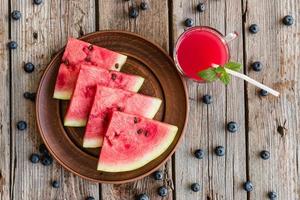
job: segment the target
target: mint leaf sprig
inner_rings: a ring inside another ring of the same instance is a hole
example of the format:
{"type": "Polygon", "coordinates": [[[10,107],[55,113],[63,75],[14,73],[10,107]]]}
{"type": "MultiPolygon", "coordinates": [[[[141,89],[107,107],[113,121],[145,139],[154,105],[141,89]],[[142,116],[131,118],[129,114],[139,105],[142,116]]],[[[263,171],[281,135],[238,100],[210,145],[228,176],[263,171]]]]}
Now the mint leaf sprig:
{"type": "Polygon", "coordinates": [[[230,82],[231,78],[226,69],[229,69],[237,72],[241,70],[242,64],[236,62],[230,61],[222,66],[214,67],[209,68],[209,69],[198,72],[198,76],[207,81],[210,82],[214,81],[218,79],[226,85],[230,82]]]}

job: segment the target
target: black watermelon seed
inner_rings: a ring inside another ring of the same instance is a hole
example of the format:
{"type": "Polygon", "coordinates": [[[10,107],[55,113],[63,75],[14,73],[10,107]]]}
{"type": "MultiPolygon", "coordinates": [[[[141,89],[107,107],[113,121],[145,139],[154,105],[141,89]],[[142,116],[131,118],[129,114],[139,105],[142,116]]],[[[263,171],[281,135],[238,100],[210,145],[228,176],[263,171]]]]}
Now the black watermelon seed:
{"type": "Polygon", "coordinates": [[[270,157],[270,152],[265,150],[264,150],[260,152],[260,157],[264,160],[268,160],[270,157]]]}
{"type": "Polygon", "coordinates": [[[17,42],[13,41],[10,41],[7,45],[10,50],[17,49],[18,45],[17,42]]]}
{"type": "Polygon", "coordinates": [[[187,18],[184,23],[186,27],[192,27],[194,23],[192,19],[191,18],[187,18]]]}
{"type": "Polygon", "coordinates": [[[249,30],[251,34],[252,33],[255,34],[259,32],[259,28],[257,24],[253,24],[249,26],[249,30]]]}
{"type": "Polygon", "coordinates": [[[21,130],[25,130],[27,127],[27,123],[24,121],[19,121],[17,124],[17,129],[23,131],[21,130]]]}
{"type": "Polygon", "coordinates": [[[191,190],[194,192],[199,192],[200,190],[200,184],[196,183],[193,183],[191,186],[191,190]]]}
{"type": "Polygon", "coordinates": [[[112,73],[111,75],[111,79],[114,80],[116,80],[117,76],[115,73],[112,73]]]}
{"type": "Polygon", "coordinates": [[[212,96],[210,95],[204,95],[202,98],[203,103],[207,104],[211,104],[213,101],[212,96]]]}
{"type": "Polygon", "coordinates": [[[227,126],[227,130],[232,133],[234,133],[238,131],[238,124],[235,122],[232,121],[228,123],[227,126]]]}
{"type": "Polygon", "coordinates": [[[33,153],[32,155],[31,153],[30,160],[32,163],[38,163],[40,160],[40,156],[37,154],[33,153]]]}
{"type": "Polygon", "coordinates": [[[130,7],[129,10],[129,17],[132,18],[137,18],[139,14],[139,13],[138,9],[134,7],[130,7]]]}
{"type": "Polygon", "coordinates": [[[225,154],[225,148],[222,146],[217,146],[215,149],[215,154],[218,156],[224,156],[225,154]]]}
{"type": "Polygon", "coordinates": [[[137,132],[138,134],[142,134],[143,133],[143,129],[138,129],[137,132]]]}
{"type": "Polygon", "coordinates": [[[44,1],[42,0],[33,0],[33,2],[35,5],[39,5],[44,1]]]}
{"type": "Polygon", "coordinates": [[[252,63],[251,66],[254,71],[258,72],[262,70],[263,66],[261,62],[260,61],[256,61],[252,63]]]}
{"type": "Polygon", "coordinates": [[[41,159],[41,163],[45,166],[48,166],[52,164],[53,162],[53,160],[51,156],[49,155],[45,155],[47,154],[43,155],[41,159]]]}
{"type": "Polygon", "coordinates": [[[163,172],[159,170],[157,171],[155,171],[153,175],[154,179],[157,180],[163,180],[164,176],[163,172]]]}
{"type": "Polygon", "coordinates": [[[45,144],[40,144],[39,147],[39,152],[44,155],[47,154],[45,155],[49,155],[49,152],[46,147],[45,144]]]}
{"type": "Polygon", "coordinates": [[[198,159],[203,159],[205,154],[203,150],[201,149],[197,149],[196,151],[195,149],[194,156],[198,159]]]}
{"type": "Polygon", "coordinates": [[[95,200],[95,198],[91,196],[89,196],[85,199],[88,200],[95,200]]]}
{"type": "Polygon", "coordinates": [[[88,48],[90,51],[93,50],[93,45],[92,44],[88,46],[88,48]]]}
{"type": "Polygon", "coordinates": [[[290,15],[285,16],[282,20],[283,24],[289,26],[291,26],[294,22],[294,18],[290,15]]]}
{"type": "Polygon", "coordinates": [[[67,66],[69,65],[69,63],[68,59],[66,59],[62,62],[67,66]]]}
{"type": "Polygon", "coordinates": [[[15,20],[19,20],[21,17],[21,12],[17,10],[13,10],[15,11],[12,11],[11,16],[11,18],[15,20]]]}
{"type": "Polygon", "coordinates": [[[273,200],[277,199],[277,193],[273,191],[269,192],[268,195],[269,199],[273,200]]]}
{"type": "Polygon", "coordinates": [[[148,8],[148,4],[145,2],[141,2],[140,7],[142,10],[147,10],[148,8]]]}
{"type": "Polygon", "coordinates": [[[253,185],[251,181],[246,181],[248,182],[245,182],[243,186],[244,190],[248,191],[246,192],[251,192],[253,189],[253,185]]]}
{"type": "Polygon", "coordinates": [[[149,196],[145,193],[138,195],[136,199],[139,200],[150,200],[149,196]]]}
{"type": "Polygon", "coordinates": [[[24,67],[24,71],[28,73],[32,73],[34,71],[35,67],[33,63],[29,62],[27,63],[25,63],[24,67]]]}
{"type": "Polygon", "coordinates": [[[205,3],[199,3],[197,6],[197,10],[200,12],[204,12],[206,8],[205,3]]]}
{"type": "Polygon", "coordinates": [[[268,91],[261,89],[259,93],[261,97],[262,95],[263,97],[268,95],[269,94],[268,91]]]}

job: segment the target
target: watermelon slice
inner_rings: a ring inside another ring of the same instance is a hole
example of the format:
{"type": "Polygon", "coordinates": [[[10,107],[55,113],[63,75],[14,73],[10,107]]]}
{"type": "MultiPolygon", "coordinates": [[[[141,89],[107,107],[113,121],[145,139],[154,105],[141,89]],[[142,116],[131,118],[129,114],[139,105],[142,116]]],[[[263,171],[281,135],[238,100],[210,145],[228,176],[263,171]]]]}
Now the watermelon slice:
{"type": "Polygon", "coordinates": [[[124,63],[126,62],[127,57],[118,53],[91,44],[74,38],[69,38],[67,45],[66,45],[64,53],[62,58],[62,62],[60,66],[57,78],[53,97],[57,99],[61,99],[66,100],[70,99],[74,89],[77,78],[80,68],[80,64],[84,63],[108,69],[113,70],[119,71],[124,63]]]}
{"type": "Polygon", "coordinates": [[[174,139],[178,130],[179,129],[175,126],[134,115],[119,112],[113,112],[104,140],[100,155],[97,169],[102,171],[111,172],[117,172],[130,171],[141,167],[158,157],[168,148],[174,139]]]}
{"type": "Polygon", "coordinates": [[[75,89],[68,108],[64,121],[64,126],[69,126],[80,127],[85,126],[87,121],[89,112],[90,112],[95,94],[96,89],[96,85],[98,84],[110,87],[114,87],[132,91],[137,92],[142,85],[144,80],[141,76],[130,75],[115,71],[110,71],[102,68],[98,68],[94,66],[86,65],[81,65],[81,67],[76,84],[75,89]]]}
{"type": "Polygon", "coordinates": [[[108,126],[109,116],[112,112],[116,110],[121,111],[132,114],[135,114],[149,118],[153,118],[157,112],[161,104],[161,100],[157,98],[153,97],[146,96],[128,91],[120,89],[112,88],[105,87],[98,85],[93,104],[89,117],[84,136],[83,143],[83,147],[98,147],[102,146],[103,138],[106,130],[108,126]]]}

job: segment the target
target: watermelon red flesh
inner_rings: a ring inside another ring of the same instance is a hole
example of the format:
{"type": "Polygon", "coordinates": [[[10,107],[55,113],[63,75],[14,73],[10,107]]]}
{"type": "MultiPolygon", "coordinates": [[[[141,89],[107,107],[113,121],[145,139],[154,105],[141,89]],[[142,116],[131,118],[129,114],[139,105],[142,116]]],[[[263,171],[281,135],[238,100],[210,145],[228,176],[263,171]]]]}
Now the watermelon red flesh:
{"type": "Polygon", "coordinates": [[[115,172],[130,171],[141,167],[158,157],[164,152],[165,152],[175,138],[178,128],[175,126],[160,122],[141,117],[120,112],[113,112],[107,132],[105,136],[98,163],[98,170],[109,172],[115,172]]]}
{"type": "Polygon", "coordinates": [[[157,98],[153,97],[146,96],[139,94],[127,91],[120,89],[104,87],[98,85],[93,105],[91,110],[86,128],[83,142],[83,146],[89,148],[98,147],[102,146],[103,139],[106,130],[108,126],[109,116],[112,112],[116,110],[138,115],[149,118],[153,118],[157,112],[161,104],[161,100],[157,98]]]}
{"type": "Polygon", "coordinates": [[[53,97],[57,99],[62,99],[66,100],[70,99],[74,89],[77,78],[80,68],[80,64],[87,64],[108,69],[113,70],[119,71],[124,63],[126,62],[127,57],[123,55],[91,44],[74,38],[69,38],[67,45],[66,45],[62,60],[57,77],[54,93],[53,97]]]}
{"type": "Polygon", "coordinates": [[[64,126],[69,126],[80,127],[85,126],[87,121],[89,112],[90,112],[95,94],[97,84],[110,87],[114,87],[123,89],[135,92],[137,92],[143,83],[144,79],[140,76],[130,75],[123,73],[114,71],[110,71],[102,68],[98,68],[94,66],[85,65],[81,65],[81,67],[76,84],[75,89],[68,108],[64,121],[64,126]]]}

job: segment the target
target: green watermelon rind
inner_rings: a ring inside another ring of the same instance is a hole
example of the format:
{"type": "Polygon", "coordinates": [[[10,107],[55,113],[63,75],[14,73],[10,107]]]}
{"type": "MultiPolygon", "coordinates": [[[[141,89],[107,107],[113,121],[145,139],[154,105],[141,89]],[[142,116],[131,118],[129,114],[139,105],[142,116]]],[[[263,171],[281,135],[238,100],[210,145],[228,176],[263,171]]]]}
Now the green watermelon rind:
{"type": "Polygon", "coordinates": [[[54,100],[55,99],[64,100],[70,100],[72,95],[72,91],[55,91],[53,95],[54,100]]]}
{"type": "Polygon", "coordinates": [[[137,75],[136,84],[131,88],[127,90],[134,92],[138,92],[143,84],[145,79],[142,77],[138,77],[137,75]]]}
{"type": "Polygon", "coordinates": [[[141,159],[129,164],[120,166],[121,165],[116,166],[110,165],[106,165],[100,162],[98,164],[97,169],[98,171],[111,172],[122,172],[131,171],[142,167],[158,157],[165,152],[172,143],[177,133],[178,129],[179,128],[173,125],[168,125],[170,128],[169,132],[167,133],[168,137],[165,137],[158,147],[153,151],[148,153],[148,154],[143,156],[141,159]]]}
{"type": "Polygon", "coordinates": [[[82,127],[86,126],[87,120],[83,120],[73,119],[74,120],[68,119],[66,121],[66,117],[64,120],[64,126],[69,127],[82,127]]]}

